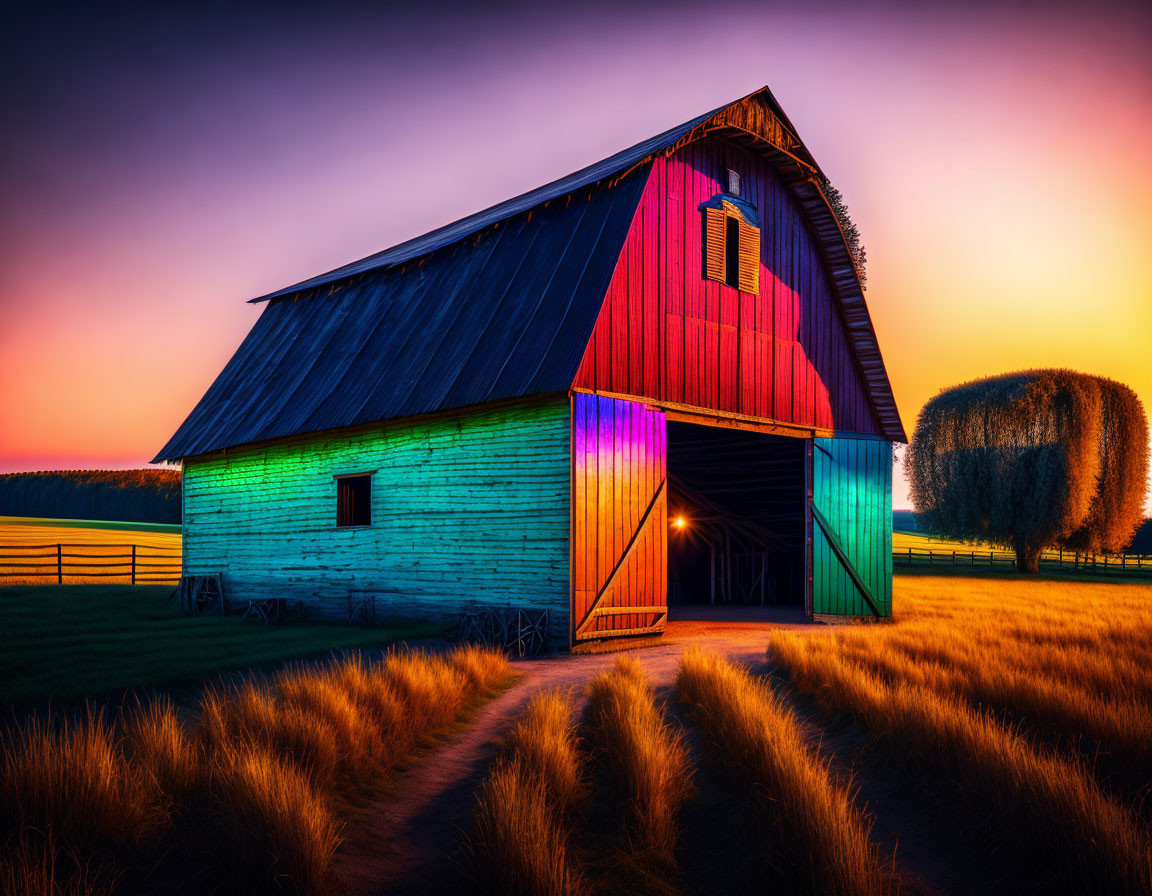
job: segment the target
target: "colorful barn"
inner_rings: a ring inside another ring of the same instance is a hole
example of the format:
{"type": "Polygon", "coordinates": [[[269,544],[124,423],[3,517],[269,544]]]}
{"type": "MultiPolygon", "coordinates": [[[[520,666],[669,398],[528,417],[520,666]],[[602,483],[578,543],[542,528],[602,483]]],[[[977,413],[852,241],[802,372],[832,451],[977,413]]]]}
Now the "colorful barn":
{"type": "Polygon", "coordinates": [[[354,602],[371,595],[377,615],[451,616],[467,606],[547,608],[553,644],[661,631],[670,612],[690,603],[795,604],[811,616],[886,617],[891,613],[891,443],[906,440],[854,264],[819,168],[766,87],[546,186],[334,271],[253,300],[267,303],[253,330],[156,460],[182,461],[185,575],[222,574],[226,593],[235,600],[286,597],[305,613],[343,619],[354,602]]]}

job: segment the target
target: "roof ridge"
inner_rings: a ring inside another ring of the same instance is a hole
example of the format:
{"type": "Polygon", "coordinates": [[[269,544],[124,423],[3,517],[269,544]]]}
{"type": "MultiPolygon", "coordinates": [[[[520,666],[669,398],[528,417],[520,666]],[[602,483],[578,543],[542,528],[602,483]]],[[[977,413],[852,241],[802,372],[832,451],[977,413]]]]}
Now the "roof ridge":
{"type": "MultiPolygon", "coordinates": [[[[697,127],[727,109],[758,95],[766,94],[776,114],[784,117],[768,87],[764,86],[748,94],[619,151],[570,174],[377,252],[279,290],[250,299],[251,304],[278,298],[367,272],[407,262],[460,241],[492,226],[550,201],[624,172],[652,155],[673,145],[697,127]]],[[[785,125],[795,132],[787,120],[785,125]]]]}

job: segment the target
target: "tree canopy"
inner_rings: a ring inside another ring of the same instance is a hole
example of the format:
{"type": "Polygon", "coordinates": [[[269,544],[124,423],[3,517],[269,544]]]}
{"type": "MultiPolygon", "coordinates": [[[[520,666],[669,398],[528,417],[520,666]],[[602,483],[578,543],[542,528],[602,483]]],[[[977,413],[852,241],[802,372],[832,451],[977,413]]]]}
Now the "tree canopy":
{"type": "Polygon", "coordinates": [[[1040,551],[1046,546],[1092,552],[1122,551],[1140,523],[1148,468],[1148,425],[1143,407],[1132,389],[1112,380],[1068,370],[1047,369],[1024,371],[973,381],[943,391],[928,402],[919,415],[908,458],[912,499],[926,528],[959,539],[990,542],[1015,549],[1020,570],[1036,571],[1040,551]]]}
{"type": "Polygon", "coordinates": [[[829,181],[825,180],[823,187],[823,192],[839,223],[846,242],[847,247],[856,267],[860,283],[863,288],[866,284],[867,278],[866,272],[867,253],[858,227],[851,217],[846,203],[841,192],[829,181]]]}

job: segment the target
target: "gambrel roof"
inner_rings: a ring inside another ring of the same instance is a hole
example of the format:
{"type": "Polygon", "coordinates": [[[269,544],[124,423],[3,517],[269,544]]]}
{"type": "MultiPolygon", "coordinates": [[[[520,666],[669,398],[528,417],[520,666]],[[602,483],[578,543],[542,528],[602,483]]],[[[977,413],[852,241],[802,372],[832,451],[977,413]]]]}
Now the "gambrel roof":
{"type": "Polygon", "coordinates": [[[821,190],[825,179],[766,87],[747,97],[696,118],[564,178],[376,254],[251,301],[269,303],[232,359],[154,461],[179,459],[254,442],[566,389],[572,384],[646,182],[652,159],[712,133],[743,144],[772,161],[791,190],[820,248],[866,388],[885,437],[906,441],[855,268],[837,221],[821,190]]]}

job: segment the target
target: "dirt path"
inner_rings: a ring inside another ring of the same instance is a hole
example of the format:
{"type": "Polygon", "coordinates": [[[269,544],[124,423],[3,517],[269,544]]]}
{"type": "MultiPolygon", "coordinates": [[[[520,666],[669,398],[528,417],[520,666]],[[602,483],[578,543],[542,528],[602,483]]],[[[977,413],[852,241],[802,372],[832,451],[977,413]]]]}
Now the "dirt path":
{"type": "MultiPolygon", "coordinates": [[[[499,737],[538,691],[549,688],[571,689],[581,706],[583,686],[594,673],[612,666],[616,653],[556,657],[518,661],[515,668],[526,676],[522,681],[478,711],[466,730],[425,757],[397,781],[392,793],[372,806],[348,834],[348,842],[342,852],[342,867],[354,894],[450,892],[461,885],[457,857],[462,831],[466,830],[474,804],[474,791],[486,772],[499,737]]],[[[657,689],[671,688],[680,655],[689,642],[722,653],[740,662],[757,663],[763,660],[768,640],[768,625],[743,622],[714,623],[672,622],[660,644],[632,652],[643,663],[657,689]]],[[[820,626],[802,626],[822,631],[820,626]]]]}

